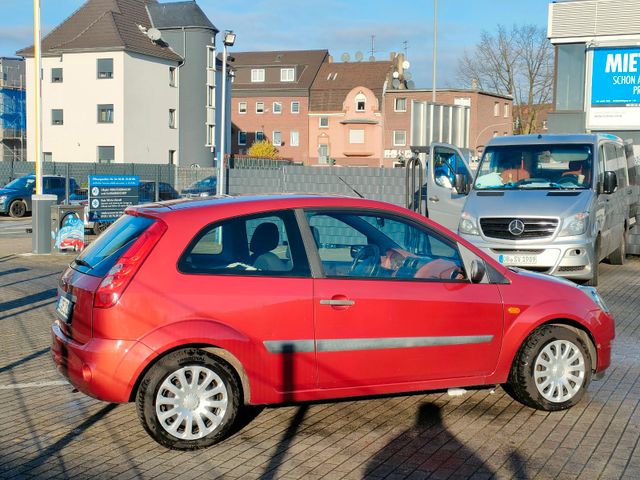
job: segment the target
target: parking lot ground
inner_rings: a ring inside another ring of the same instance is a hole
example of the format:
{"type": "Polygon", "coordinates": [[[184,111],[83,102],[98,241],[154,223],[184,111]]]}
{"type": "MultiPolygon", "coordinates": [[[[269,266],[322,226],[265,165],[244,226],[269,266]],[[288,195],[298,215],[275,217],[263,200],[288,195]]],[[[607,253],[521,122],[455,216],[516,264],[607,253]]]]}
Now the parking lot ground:
{"type": "Polygon", "coordinates": [[[104,403],[74,392],[56,372],[49,357],[50,325],[54,312],[57,278],[71,257],[60,255],[41,256],[23,255],[32,249],[29,237],[0,237],[0,475],[2,479],[35,478],[154,478],[162,479],[219,478],[347,479],[368,478],[406,479],[436,478],[487,478],[636,479],[640,477],[640,258],[630,258],[625,266],[601,265],[601,290],[618,323],[612,365],[603,380],[591,384],[583,402],[568,411],[549,413],[532,410],[511,400],[501,389],[472,391],[456,398],[442,392],[254,409],[244,413],[245,421],[232,437],[210,449],[193,452],[173,452],[156,445],[141,427],[133,404],[116,405],[104,403]]]}

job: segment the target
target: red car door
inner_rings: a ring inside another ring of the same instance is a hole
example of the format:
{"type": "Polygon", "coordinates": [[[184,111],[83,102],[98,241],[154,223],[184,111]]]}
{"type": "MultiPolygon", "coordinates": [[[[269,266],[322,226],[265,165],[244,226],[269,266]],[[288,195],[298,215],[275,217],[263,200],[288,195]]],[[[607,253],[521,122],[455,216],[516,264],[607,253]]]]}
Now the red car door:
{"type": "Polygon", "coordinates": [[[378,213],[339,211],[317,211],[306,213],[316,242],[325,277],[314,280],[314,302],[316,325],[316,344],[319,387],[336,388],[393,384],[486,375],[495,370],[502,340],[503,309],[498,287],[489,283],[471,284],[465,277],[463,264],[455,243],[436,232],[399,217],[385,217],[378,213]]]}

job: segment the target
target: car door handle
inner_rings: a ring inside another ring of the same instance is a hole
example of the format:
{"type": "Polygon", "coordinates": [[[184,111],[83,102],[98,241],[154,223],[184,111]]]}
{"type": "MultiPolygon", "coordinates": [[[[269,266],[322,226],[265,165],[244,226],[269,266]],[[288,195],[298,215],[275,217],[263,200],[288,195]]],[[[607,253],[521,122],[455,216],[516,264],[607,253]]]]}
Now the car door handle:
{"type": "Polygon", "coordinates": [[[439,197],[435,196],[431,197],[429,197],[428,200],[432,202],[437,202],[439,201],[439,197]]]}
{"type": "Polygon", "coordinates": [[[343,299],[323,299],[319,301],[321,305],[340,306],[351,306],[355,304],[355,300],[343,299]]]}

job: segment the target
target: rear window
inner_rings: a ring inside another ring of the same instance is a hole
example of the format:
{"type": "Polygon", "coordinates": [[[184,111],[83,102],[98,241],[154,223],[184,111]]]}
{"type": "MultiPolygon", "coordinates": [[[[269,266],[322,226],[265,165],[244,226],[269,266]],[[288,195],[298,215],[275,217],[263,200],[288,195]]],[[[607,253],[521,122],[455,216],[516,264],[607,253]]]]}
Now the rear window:
{"type": "Polygon", "coordinates": [[[74,269],[93,276],[103,277],[111,268],[132,243],[155,221],[151,218],[129,215],[123,215],[110,227],[84,250],[74,261],[72,265],[74,269]]]}

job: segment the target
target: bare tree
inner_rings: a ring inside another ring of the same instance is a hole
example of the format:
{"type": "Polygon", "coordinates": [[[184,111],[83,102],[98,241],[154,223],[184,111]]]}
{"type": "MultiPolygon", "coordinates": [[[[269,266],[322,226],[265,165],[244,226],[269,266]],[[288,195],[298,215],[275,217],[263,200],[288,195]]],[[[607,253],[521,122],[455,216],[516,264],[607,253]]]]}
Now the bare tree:
{"type": "Polygon", "coordinates": [[[469,88],[476,85],[479,89],[513,97],[517,109],[514,113],[518,126],[517,133],[531,133],[536,127],[538,111],[551,101],[553,74],[553,52],[552,47],[546,36],[544,28],[532,25],[515,26],[508,30],[499,24],[494,34],[483,31],[479,42],[472,53],[465,52],[458,65],[458,78],[465,87],[469,88]]]}

